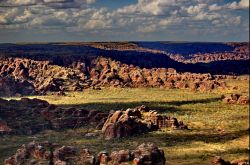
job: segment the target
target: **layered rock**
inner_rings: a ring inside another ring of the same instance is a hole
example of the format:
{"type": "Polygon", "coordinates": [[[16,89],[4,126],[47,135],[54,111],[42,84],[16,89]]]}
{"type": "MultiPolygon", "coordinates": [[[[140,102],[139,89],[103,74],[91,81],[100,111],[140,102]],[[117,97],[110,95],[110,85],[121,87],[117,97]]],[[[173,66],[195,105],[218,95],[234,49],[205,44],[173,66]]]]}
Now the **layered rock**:
{"type": "Polygon", "coordinates": [[[78,165],[82,164],[95,165],[120,165],[118,164],[133,162],[133,165],[165,165],[166,160],[165,158],[164,151],[151,143],[142,144],[134,150],[126,150],[128,149],[117,151],[113,151],[109,156],[109,153],[105,151],[101,151],[96,155],[92,154],[88,149],[82,148],[78,148],[71,146],[61,146],[57,144],[46,142],[40,143],[32,142],[28,144],[21,146],[14,155],[5,160],[5,165],[28,164],[38,164],[61,165],[78,165]]]}
{"type": "Polygon", "coordinates": [[[182,123],[184,122],[177,122],[179,121],[175,118],[170,117],[163,115],[158,114],[156,111],[152,110],[145,106],[141,106],[133,109],[128,109],[125,111],[116,111],[110,114],[108,118],[104,124],[102,130],[105,139],[120,138],[130,136],[141,133],[144,133],[162,128],[171,127],[175,129],[187,129],[187,126],[182,123]]]}

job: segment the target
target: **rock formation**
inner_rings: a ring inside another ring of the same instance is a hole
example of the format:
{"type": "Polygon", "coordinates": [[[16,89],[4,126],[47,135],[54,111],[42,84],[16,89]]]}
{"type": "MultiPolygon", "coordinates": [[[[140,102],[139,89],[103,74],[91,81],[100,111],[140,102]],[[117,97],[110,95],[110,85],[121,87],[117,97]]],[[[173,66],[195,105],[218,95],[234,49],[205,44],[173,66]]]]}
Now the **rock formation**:
{"type": "Polygon", "coordinates": [[[89,110],[71,108],[65,109],[59,107],[42,100],[34,99],[23,98],[20,100],[6,100],[0,99],[0,115],[2,118],[0,121],[0,133],[3,134],[33,134],[46,129],[50,129],[59,130],[69,128],[78,128],[86,125],[86,124],[94,126],[102,127],[103,124],[109,113],[104,113],[100,111],[92,110],[94,111],[87,111],[89,110]]]}
{"type": "Polygon", "coordinates": [[[249,104],[249,97],[247,96],[242,95],[238,94],[232,94],[225,96],[223,94],[222,99],[223,97],[223,102],[230,104],[240,104],[245,105],[249,104]]]}
{"type": "Polygon", "coordinates": [[[124,111],[116,111],[112,113],[106,113],[96,110],[90,110],[71,108],[62,108],[39,99],[33,99],[23,98],[20,100],[9,100],[0,99],[0,116],[2,117],[0,120],[0,134],[33,134],[46,129],[60,130],[70,128],[72,129],[82,127],[88,125],[102,130],[105,138],[109,139],[117,137],[125,137],[140,133],[145,133],[149,131],[153,131],[165,127],[171,127],[177,129],[186,129],[187,127],[182,122],[178,122],[176,118],[172,118],[159,114],[155,111],[150,110],[147,106],[142,106],[124,111]]]}
{"type": "Polygon", "coordinates": [[[113,151],[110,156],[109,153],[105,151],[102,151],[96,155],[92,154],[88,149],[82,148],[78,148],[71,146],[60,146],[60,145],[47,142],[40,143],[34,142],[29,143],[29,144],[21,146],[14,155],[5,160],[5,165],[30,164],[34,164],[34,165],[38,164],[59,165],[79,165],[83,164],[94,165],[118,165],[122,163],[128,163],[132,161],[134,165],[165,165],[166,160],[165,158],[164,151],[158,148],[158,147],[151,143],[142,144],[134,150],[126,150],[128,149],[117,151],[113,151]]]}
{"type": "Polygon", "coordinates": [[[89,62],[85,61],[79,62],[73,62],[65,66],[54,65],[49,61],[37,61],[29,59],[19,58],[10,58],[0,57],[0,95],[4,96],[42,94],[50,92],[81,91],[86,88],[100,89],[100,87],[110,86],[115,87],[154,87],[177,88],[183,89],[188,88],[194,90],[209,91],[219,87],[225,88],[226,86],[223,81],[219,80],[210,74],[196,74],[187,72],[183,73],[177,73],[175,69],[171,68],[163,68],[143,69],[111,60],[106,58],[100,57],[94,59],[89,62]]]}
{"type": "Polygon", "coordinates": [[[182,123],[184,122],[178,122],[177,118],[172,118],[167,116],[158,114],[156,111],[152,110],[145,106],[141,106],[133,109],[128,109],[125,111],[116,111],[110,114],[108,118],[104,124],[102,130],[105,139],[120,138],[130,136],[141,133],[144,133],[162,128],[171,127],[175,129],[187,129],[187,126],[182,123]]]}
{"type": "Polygon", "coordinates": [[[235,160],[230,162],[225,160],[218,156],[217,156],[215,157],[214,157],[211,164],[214,165],[249,165],[249,161],[247,160],[235,160]]]}

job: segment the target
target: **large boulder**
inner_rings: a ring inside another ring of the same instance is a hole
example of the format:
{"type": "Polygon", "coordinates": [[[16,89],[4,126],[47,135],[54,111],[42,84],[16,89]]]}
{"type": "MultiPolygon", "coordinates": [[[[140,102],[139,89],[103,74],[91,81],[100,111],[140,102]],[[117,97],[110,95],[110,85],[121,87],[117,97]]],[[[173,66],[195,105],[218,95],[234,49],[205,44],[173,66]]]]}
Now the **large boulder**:
{"type": "Polygon", "coordinates": [[[133,163],[135,165],[165,165],[166,160],[164,155],[164,151],[160,149],[152,143],[143,143],[134,150],[132,154],[134,156],[133,163]]]}

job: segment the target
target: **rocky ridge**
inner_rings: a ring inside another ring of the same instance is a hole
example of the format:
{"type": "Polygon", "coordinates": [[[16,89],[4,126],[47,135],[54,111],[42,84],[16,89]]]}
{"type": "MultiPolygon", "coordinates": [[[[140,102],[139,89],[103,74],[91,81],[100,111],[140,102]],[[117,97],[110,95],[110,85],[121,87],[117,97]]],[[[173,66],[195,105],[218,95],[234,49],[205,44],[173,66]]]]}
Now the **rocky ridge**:
{"type": "Polygon", "coordinates": [[[123,64],[117,61],[101,57],[96,58],[90,62],[73,62],[67,66],[63,66],[55,65],[49,61],[37,61],[29,59],[17,58],[7,58],[1,57],[0,64],[0,95],[4,96],[42,94],[49,92],[81,91],[87,88],[101,89],[99,87],[154,87],[187,89],[203,91],[210,91],[218,87],[223,88],[227,87],[224,81],[210,74],[198,74],[186,72],[184,73],[178,73],[174,68],[158,68],[148,69],[136,67],[132,65],[123,64]]]}

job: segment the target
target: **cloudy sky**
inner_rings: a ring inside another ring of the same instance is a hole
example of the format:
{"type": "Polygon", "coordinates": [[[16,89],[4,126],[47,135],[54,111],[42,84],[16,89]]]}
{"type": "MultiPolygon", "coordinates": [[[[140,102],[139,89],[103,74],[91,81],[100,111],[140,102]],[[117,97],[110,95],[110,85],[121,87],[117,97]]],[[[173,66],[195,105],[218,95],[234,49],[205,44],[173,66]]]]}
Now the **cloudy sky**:
{"type": "Polygon", "coordinates": [[[249,0],[0,0],[0,42],[37,42],[41,41],[45,42],[58,41],[149,41],[238,41],[249,41],[249,0]]]}

